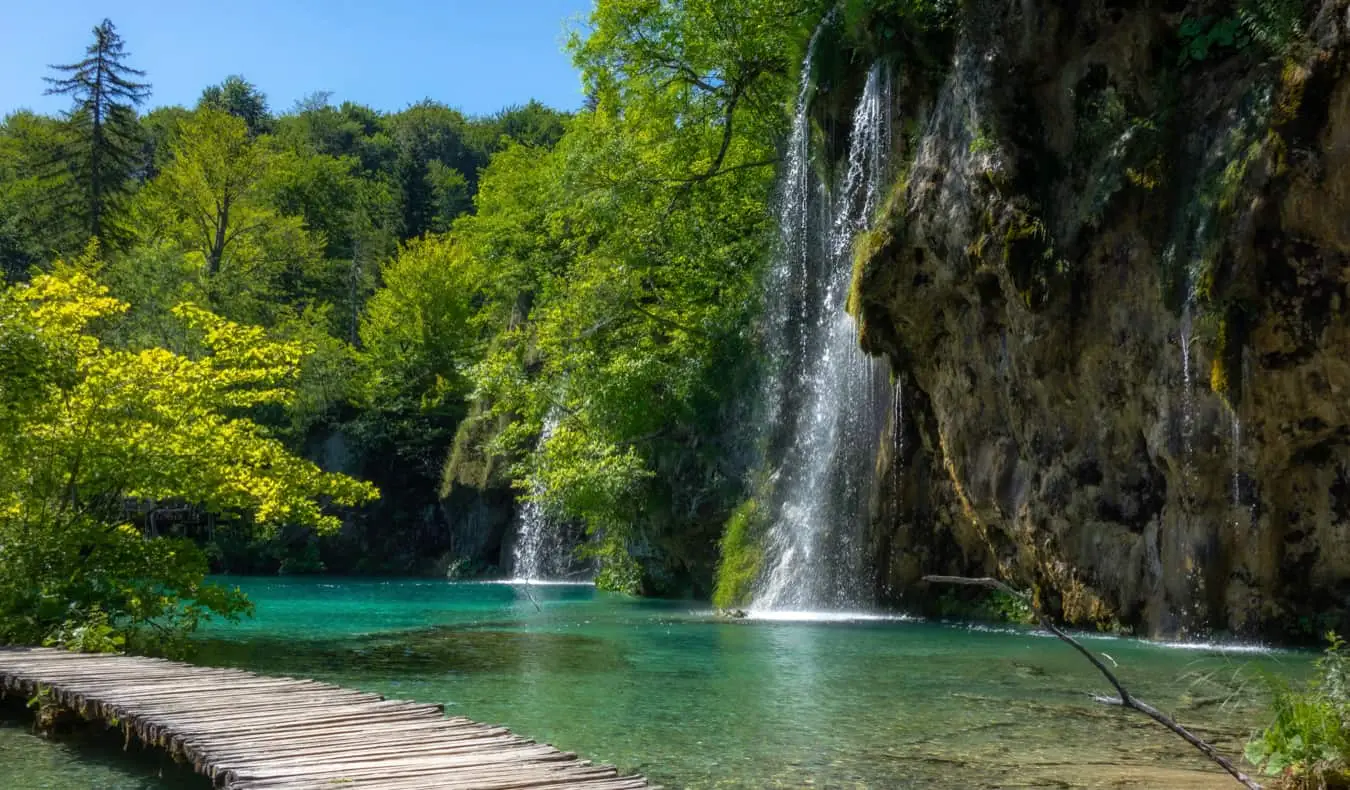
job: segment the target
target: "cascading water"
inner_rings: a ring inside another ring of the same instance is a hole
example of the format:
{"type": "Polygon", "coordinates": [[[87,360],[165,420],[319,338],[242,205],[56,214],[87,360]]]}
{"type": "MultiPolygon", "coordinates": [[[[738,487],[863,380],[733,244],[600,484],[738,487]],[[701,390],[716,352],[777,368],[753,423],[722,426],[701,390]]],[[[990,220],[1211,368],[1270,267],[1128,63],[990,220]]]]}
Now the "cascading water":
{"type": "Polygon", "coordinates": [[[892,460],[891,465],[893,476],[891,483],[892,493],[892,513],[897,516],[900,512],[901,499],[900,498],[902,465],[904,461],[904,388],[902,379],[897,378],[893,387],[893,405],[891,415],[892,460]]]}
{"type": "Polygon", "coordinates": [[[873,467],[890,402],[885,364],[861,352],[856,324],[845,308],[852,270],[852,241],[868,225],[880,200],[890,136],[890,78],[880,63],[871,69],[853,119],[847,165],[833,190],[820,183],[812,174],[808,119],[810,62],[815,45],[814,37],[807,56],[787,156],[782,194],[780,254],[770,275],[769,344],[774,375],[766,393],[771,455],[776,463],[765,568],[753,594],[752,609],[835,609],[863,606],[870,586],[864,579],[864,531],[873,483],[873,467]]]}
{"type": "MultiPolygon", "coordinates": [[[[1236,401],[1230,410],[1231,450],[1231,505],[1234,512],[1234,523],[1240,527],[1243,517],[1249,518],[1251,523],[1255,522],[1254,515],[1246,505],[1243,490],[1244,463],[1243,456],[1243,426],[1236,401]]],[[[1236,373],[1243,393],[1247,391],[1247,355],[1245,349],[1240,358],[1239,369],[1236,373]]]]}
{"type": "MultiPolygon", "coordinates": [[[[1185,271],[1184,300],[1179,327],[1179,342],[1182,358],[1183,373],[1182,388],[1180,395],[1182,455],[1182,493],[1186,499],[1184,505],[1188,512],[1193,504],[1188,500],[1195,493],[1194,446],[1196,425],[1197,421],[1195,395],[1195,375],[1192,343],[1194,334],[1195,274],[1188,265],[1185,271]]],[[[1174,255],[1176,250],[1168,250],[1168,256],[1174,255]]]]}
{"type": "MultiPolygon", "coordinates": [[[[524,502],[518,516],[512,560],[512,572],[515,579],[523,581],[537,581],[558,580],[566,575],[571,563],[571,554],[564,532],[538,500],[538,495],[543,492],[537,489],[532,492],[533,496],[524,502]]],[[[556,428],[559,420],[556,412],[550,412],[546,417],[537,447],[542,448],[556,428]]]]}

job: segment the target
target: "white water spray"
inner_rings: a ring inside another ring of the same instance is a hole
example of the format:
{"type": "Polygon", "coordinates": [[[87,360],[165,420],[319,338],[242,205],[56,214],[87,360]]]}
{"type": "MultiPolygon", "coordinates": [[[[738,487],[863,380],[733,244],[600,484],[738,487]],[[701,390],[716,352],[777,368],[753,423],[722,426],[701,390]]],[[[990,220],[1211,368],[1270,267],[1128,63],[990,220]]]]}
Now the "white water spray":
{"type": "Polygon", "coordinates": [[[773,521],[768,534],[766,569],[755,589],[752,608],[776,610],[831,609],[864,606],[870,585],[864,581],[864,534],[873,482],[873,465],[890,403],[884,365],[860,350],[857,325],[845,308],[852,272],[852,241],[869,224],[879,203],[890,136],[890,78],[880,63],[871,69],[853,119],[847,164],[834,190],[812,182],[807,116],[811,51],[807,56],[788,151],[781,205],[781,247],[770,278],[770,351],[775,374],[767,393],[770,435],[781,443],[774,474],[773,521]]]}
{"type": "MultiPolygon", "coordinates": [[[[522,506],[518,515],[512,561],[512,573],[516,579],[530,582],[557,580],[566,576],[571,560],[571,554],[564,531],[538,500],[543,490],[536,488],[522,506]]],[[[551,437],[559,422],[558,414],[552,410],[546,417],[536,450],[540,451],[551,437]]]]}

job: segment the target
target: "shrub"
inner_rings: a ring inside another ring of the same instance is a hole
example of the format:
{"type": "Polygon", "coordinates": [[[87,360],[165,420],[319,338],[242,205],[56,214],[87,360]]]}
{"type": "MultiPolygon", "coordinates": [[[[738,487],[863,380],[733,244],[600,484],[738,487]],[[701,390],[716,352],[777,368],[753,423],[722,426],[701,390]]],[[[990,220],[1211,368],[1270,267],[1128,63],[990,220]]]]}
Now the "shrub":
{"type": "Polygon", "coordinates": [[[1281,777],[1281,786],[1294,790],[1350,787],[1350,728],[1346,719],[1350,712],[1350,652],[1341,638],[1332,632],[1328,637],[1330,644],[1316,664],[1316,676],[1302,689],[1294,688],[1285,681],[1271,677],[1274,721],[1248,743],[1245,753],[1248,760],[1266,773],[1281,777]]]}

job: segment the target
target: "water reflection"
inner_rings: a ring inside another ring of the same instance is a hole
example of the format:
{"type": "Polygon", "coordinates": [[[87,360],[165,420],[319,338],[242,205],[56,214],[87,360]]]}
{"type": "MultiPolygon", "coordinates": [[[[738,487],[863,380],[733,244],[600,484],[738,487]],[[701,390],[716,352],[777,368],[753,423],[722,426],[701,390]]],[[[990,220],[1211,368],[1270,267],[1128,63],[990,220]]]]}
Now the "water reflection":
{"type": "MultiPolygon", "coordinates": [[[[258,606],[258,620],[243,626],[216,625],[200,640],[198,661],[317,678],[395,696],[445,704],[451,712],[510,726],[530,737],[647,775],[670,788],[862,787],[943,790],[989,787],[1223,788],[1227,781],[1184,743],[1140,717],[1093,702],[1089,694],[1109,691],[1082,659],[1058,641],[1011,630],[993,631],[916,622],[786,622],[721,620],[679,603],[636,601],[589,590],[534,590],[539,608],[506,586],[405,583],[270,581],[254,585],[243,581],[258,606]]],[[[1133,691],[1237,755],[1261,711],[1260,683],[1252,682],[1235,698],[1229,692],[1261,670],[1293,677],[1307,671],[1308,657],[1300,654],[1231,654],[1165,648],[1122,639],[1090,640],[1093,649],[1109,652],[1133,691]]],[[[168,788],[127,778],[34,786],[63,790],[168,788]]],[[[79,767],[82,757],[61,757],[61,776],[79,767]]],[[[0,759],[0,788],[28,786],[3,782],[6,759],[0,759]]],[[[0,749],[11,747],[0,729],[0,749]]]]}

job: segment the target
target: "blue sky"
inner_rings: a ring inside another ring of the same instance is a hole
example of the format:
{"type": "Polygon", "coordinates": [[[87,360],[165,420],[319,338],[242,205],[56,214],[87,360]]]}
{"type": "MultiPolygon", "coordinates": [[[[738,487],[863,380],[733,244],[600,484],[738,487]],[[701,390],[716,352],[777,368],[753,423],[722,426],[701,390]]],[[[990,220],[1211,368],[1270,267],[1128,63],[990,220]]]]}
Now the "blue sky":
{"type": "Polygon", "coordinates": [[[109,16],[126,42],[130,66],[146,70],[154,92],[147,107],[169,104],[193,105],[203,88],[239,73],[266,93],[273,111],[285,111],[297,100],[316,91],[332,91],[334,103],[349,99],[383,110],[396,110],[428,97],[473,114],[484,114],[535,98],[556,108],[575,109],[582,101],[579,77],[562,48],[567,27],[583,18],[592,0],[136,0],[0,0],[0,117],[22,107],[49,113],[67,108],[68,98],[42,95],[47,64],[77,62],[91,39],[90,28],[109,16]]]}

